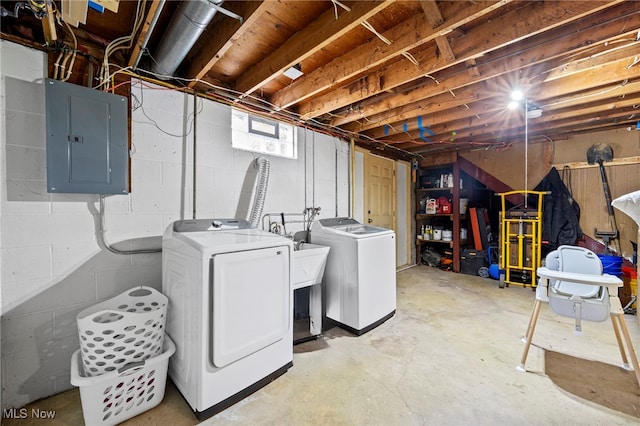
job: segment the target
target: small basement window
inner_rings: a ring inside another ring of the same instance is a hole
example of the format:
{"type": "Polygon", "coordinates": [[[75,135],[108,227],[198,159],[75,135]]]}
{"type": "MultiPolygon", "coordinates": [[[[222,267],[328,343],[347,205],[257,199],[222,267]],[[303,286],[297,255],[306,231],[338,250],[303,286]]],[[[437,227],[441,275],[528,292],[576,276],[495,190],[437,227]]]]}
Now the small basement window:
{"type": "Polygon", "coordinates": [[[292,125],[274,120],[254,115],[240,110],[232,109],[232,147],[237,149],[270,155],[294,159],[297,159],[297,135],[296,128],[292,125]]]}

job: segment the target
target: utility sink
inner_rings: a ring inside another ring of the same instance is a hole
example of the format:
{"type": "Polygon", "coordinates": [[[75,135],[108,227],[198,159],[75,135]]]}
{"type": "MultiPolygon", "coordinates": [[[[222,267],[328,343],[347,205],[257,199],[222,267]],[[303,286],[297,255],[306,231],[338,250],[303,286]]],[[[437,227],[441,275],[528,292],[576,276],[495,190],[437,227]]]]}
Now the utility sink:
{"type": "Polygon", "coordinates": [[[293,290],[322,283],[322,280],[330,247],[308,243],[300,243],[297,247],[293,254],[293,290]]]}

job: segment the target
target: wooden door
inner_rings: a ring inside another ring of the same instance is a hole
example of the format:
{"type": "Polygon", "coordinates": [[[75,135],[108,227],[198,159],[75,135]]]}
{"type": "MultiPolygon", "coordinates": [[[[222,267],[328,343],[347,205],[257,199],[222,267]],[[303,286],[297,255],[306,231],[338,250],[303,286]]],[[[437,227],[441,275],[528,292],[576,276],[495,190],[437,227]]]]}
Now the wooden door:
{"type": "Polygon", "coordinates": [[[369,154],[365,158],[365,163],[364,184],[365,188],[364,207],[364,216],[366,223],[390,229],[396,231],[395,204],[396,197],[395,172],[395,162],[389,159],[369,154]]]}

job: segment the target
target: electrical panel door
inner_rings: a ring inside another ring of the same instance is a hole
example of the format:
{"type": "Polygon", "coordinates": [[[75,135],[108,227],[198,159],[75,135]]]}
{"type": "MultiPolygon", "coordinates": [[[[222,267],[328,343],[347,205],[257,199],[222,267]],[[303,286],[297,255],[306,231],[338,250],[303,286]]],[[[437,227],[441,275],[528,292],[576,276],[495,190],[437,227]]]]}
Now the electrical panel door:
{"type": "Polygon", "coordinates": [[[127,120],[128,105],[126,97],[56,80],[45,79],[47,138],[47,191],[53,193],[128,194],[128,129],[127,120]]]}

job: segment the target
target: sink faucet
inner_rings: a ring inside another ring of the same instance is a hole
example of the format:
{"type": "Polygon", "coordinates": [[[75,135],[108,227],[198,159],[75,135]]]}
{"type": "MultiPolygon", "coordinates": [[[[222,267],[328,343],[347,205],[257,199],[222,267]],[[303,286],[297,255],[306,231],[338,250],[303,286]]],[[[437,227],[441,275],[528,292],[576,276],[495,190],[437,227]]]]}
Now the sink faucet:
{"type": "Polygon", "coordinates": [[[306,224],[306,230],[309,231],[312,223],[315,217],[315,216],[319,215],[319,213],[321,209],[321,207],[308,207],[304,209],[303,213],[306,217],[307,215],[306,224]]]}

